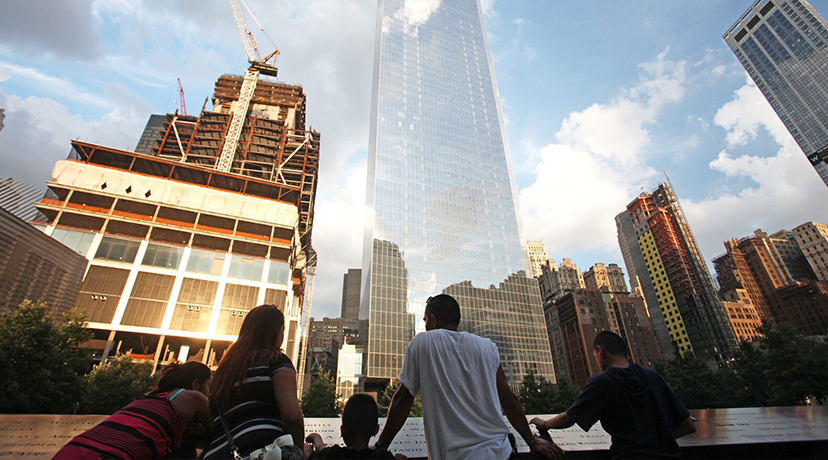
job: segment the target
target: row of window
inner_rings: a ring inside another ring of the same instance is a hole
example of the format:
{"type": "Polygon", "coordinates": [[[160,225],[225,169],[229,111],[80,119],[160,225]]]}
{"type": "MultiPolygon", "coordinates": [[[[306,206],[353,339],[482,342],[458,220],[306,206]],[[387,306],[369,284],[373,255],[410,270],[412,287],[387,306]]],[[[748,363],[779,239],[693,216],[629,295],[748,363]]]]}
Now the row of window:
{"type": "MultiPolygon", "coordinates": [[[[135,240],[104,236],[94,255],[95,259],[127,263],[134,263],[141,242],[135,240]]],[[[180,266],[184,248],[153,243],[149,243],[141,263],[141,265],[177,270],[180,266]]],[[[214,275],[220,275],[224,264],[225,253],[202,250],[193,248],[187,261],[186,272],[214,275]]],[[[262,279],[264,267],[264,259],[234,254],[231,256],[228,277],[257,281],[262,279]]],[[[51,236],[82,255],[87,255],[94,238],[94,233],[61,228],[56,228],[51,236]]],[[[286,284],[290,276],[290,267],[287,263],[272,260],[266,282],[278,284],[286,284]]]]}

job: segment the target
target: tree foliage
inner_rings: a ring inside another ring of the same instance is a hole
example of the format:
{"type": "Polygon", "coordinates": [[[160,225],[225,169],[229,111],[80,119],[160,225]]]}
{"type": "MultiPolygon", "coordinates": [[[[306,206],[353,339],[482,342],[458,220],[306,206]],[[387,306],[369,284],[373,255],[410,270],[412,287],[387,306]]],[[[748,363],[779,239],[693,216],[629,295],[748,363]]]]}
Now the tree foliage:
{"type": "Polygon", "coordinates": [[[120,355],[105,363],[97,365],[85,378],[86,385],[84,402],[82,406],[82,412],[90,414],[111,414],[130,403],[136,398],[147,392],[153,382],[152,371],[152,364],[148,362],[133,363],[130,355],[120,355]]]}
{"type": "Polygon", "coordinates": [[[0,313],[0,413],[72,413],[83,396],[83,374],[87,371],[91,356],[88,350],[79,345],[91,338],[91,332],[85,329],[85,317],[73,310],[65,314],[62,321],[53,320],[51,308],[46,304],[25,300],[15,309],[8,309],[0,313]]]}
{"type": "MultiPolygon", "coordinates": [[[[379,414],[380,417],[386,417],[391,402],[394,395],[401,385],[400,381],[395,379],[390,382],[379,396],[378,400],[379,414]]],[[[422,417],[422,403],[421,394],[418,393],[413,402],[409,416],[414,417],[422,417]]]]}
{"type": "Polygon", "coordinates": [[[336,393],[336,384],[327,371],[322,371],[317,378],[314,379],[301,401],[301,406],[304,416],[309,417],[339,417],[342,410],[342,404],[336,393]]]}
{"type": "Polygon", "coordinates": [[[518,391],[518,397],[526,414],[534,414],[562,413],[572,404],[579,394],[579,389],[564,379],[560,379],[557,384],[553,384],[541,376],[536,376],[534,373],[530,372],[524,376],[518,391]]]}
{"type": "Polygon", "coordinates": [[[689,353],[672,361],[657,363],[655,367],[665,378],[688,409],[800,405],[808,403],[822,404],[828,401],[828,344],[823,337],[811,337],[798,334],[792,325],[784,323],[772,328],[766,323],[759,331],[763,336],[755,343],[742,342],[732,359],[715,367],[689,353]]]}

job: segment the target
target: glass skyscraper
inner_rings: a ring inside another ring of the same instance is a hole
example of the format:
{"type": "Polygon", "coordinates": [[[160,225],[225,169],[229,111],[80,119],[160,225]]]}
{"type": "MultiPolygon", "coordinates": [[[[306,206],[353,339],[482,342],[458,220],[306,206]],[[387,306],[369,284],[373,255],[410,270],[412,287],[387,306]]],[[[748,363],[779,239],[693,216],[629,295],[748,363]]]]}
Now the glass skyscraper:
{"type": "Polygon", "coordinates": [[[503,368],[510,382],[516,385],[529,370],[550,380],[555,378],[537,282],[527,267],[513,173],[482,12],[477,0],[380,0],[377,25],[367,195],[368,213],[366,221],[363,267],[363,295],[359,317],[370,320],[366,375],[369,380],[397,378],[406,347],[414,334],[424,330],[423,313],[427,297],[446,292],[454,296],[462,305],[461,329],[492,339],[499,347],[503,368]]]}
{"type": "Polygon", "coordinates": [[[757,0],[752,6],[724,35],[724,39],[783,122],[824,182],[828,185],[828,46],[828,23],[804,0],[757,0]]]}

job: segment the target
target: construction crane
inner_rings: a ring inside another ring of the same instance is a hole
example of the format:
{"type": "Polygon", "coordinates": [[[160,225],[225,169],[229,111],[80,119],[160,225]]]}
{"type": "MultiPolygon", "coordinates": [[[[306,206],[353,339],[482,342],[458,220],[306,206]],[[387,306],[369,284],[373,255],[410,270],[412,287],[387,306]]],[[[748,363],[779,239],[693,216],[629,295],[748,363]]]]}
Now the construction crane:
{"type": "Polygon", "coordinates": [[[181,83],[180,78],[178,78],[178,84],[180,96],[180,107],[181,113],[183,116],[187,116],[186,104],[185,99],[183,87],[181,83]]]}
{"type": "MultiPolygon", "coordinates": [[[[218,163],[217,169],[226,172],[230,171],[244,123],[260,74],[276,77],[278,71],[275,65],[280,50],[275,50],[261,59],[257,44],[246,24],[239,0],[228,0],[232,10],[238,32],[250,66],[245,73],[240,91],[238,103],[233,114],[218,163]]],[[[259,22],[244,0],[240,1],[263,33],[265,29],[259,22]]]]}

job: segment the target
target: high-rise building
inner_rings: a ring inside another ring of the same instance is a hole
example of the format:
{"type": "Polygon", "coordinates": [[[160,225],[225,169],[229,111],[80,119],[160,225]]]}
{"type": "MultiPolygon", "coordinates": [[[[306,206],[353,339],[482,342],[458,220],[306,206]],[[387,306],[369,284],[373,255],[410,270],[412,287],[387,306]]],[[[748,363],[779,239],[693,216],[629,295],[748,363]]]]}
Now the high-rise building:
{"type": "Polygon", "coordinates": [[[367,196],[368,207],[363,260],[363,285],[360,318],[369,320],[366,377],[380,385],[398,376],[406,346],[415,332],[423,330],[422,316],[427,298],[453,288],[469,294],[460,299],[463,318],[459,327],[491,338],[510,361],[503,361],[510,384],[517,385],[528,371],[552,379],[553,371],[536,281],[525,274],[531,269],[523,242],[515,184],[483,15],[478,0],[453,0],[418,2],[400,0],[383,0],[379,6],[376,35],[367,196]],[[488,296],[499,299],[494,310],[488,296]]]}
{"type": "Polygon", "coordinates": [[[538,281],[544,307],[555,302],[568,293],[586,288],[583,274],[569,258],[564,258],[559,268],[555,266],[554,261],[550,260],[542,266],[542,274],[538,281]]]}
{"type": "Polygon", "coordinates": [[[582,289],[569,293],[557,300],[551,308],[557,309],[558,325],[549,325],[550,333],[555,329],[555,339],[561,342],[552,346],[557,380],[564,379],[579,386],[585,385],[589,378],[601,372],[592,352],[592,342],[600,331],[609,331],[618,334],[627,342],[630,360],[650,368],[661,356],[642,298],[612,295],[606,290],[582,289]]]}
{"type": "MultiPolygon", "coordinates": [[[[366,351],[364,345],[346,344],[340,350],[338,356],[336,379],[336,393],[340,399],[344,402],[353,394],[365,392],[365,361],[366,351]]],[[[375,397],[378,393],[374,393],[375,397]]]]}
{"type": "Polygon", "coordinates": [[[6,210],[17,217],[27,222],[33,220],[37,217],[37,211],[35,204],[45,195],[45,190],[11,178],[0,178],[0,207],[6,210]]]}
{"type": "Polygon", "coordinates": [[[247,312],[258,304],[278,305],[286,316],[284,352],[297,363],[307,268],[315,259],[311,243],[314,200],[319,157],[319,133],[305,128],[305,95],[301,87],[262,79],[250,96],[250,104],[235,118],[243,78],[224,74],[216,82],[212,110],[204,110],[197,116],[167,115],[157,147],[151,154],[130,152],[73,140],[70,159],[57,162],[47,196],[37,205],[43,215],[44,231],[91,260],[76,306],[87,313],[90,328],[105,345],[102,355],[128,350],[155,362],[196,359],[214,366],[237,335],[247,312]],[[224,145],[232,119],[240,120],[240,141],[234,146],[224,145]]]}
{"type": "Polygon", "coordinates": [[[828,281],[828,228],[825,224],[814,222],[807,222],[795,228],[793,232],[796,240],[813,272],[816,279],[823,281],[828,281]]]}
{"type": "Polygon", "coordinates": [[[606,266],[602,263],[597,263],[583,274],[583,278],[584,284],[587,289],[594,289],[599,290],[605,286],[609,292],[621,294],[629,294],[623,271],[617,264],[612,263],[606,266]]]}
{"type": "Polygon", "coordinates": [[[804,258],[794,242],[794,247],[789,247],[790,240],[769,237],[763,230],[759,229],[754,232],[754,236],[737,239],[731,239],[724,242],[726,253],[713,259],[721,293],[742,289],[747,293],[750,303],[757,311],[761,318],[771,321],[777,321],[774,297],[776,290],[793,283],[795,279],[791,274],[787,262],[802,272],[800,257],[804,258]]]}
{"type": "Polygon", "coordinates": [[[347,273],[343,275],[343,285],[341,311],[341,317],[348,320],[355,321],[359,319],[360,300],[361,280],[361,269],[349,269],[347,273]]]}
{"type": "Polygon", "coordinates": [[[617,322],[618,333],[627,341],[629,356],[632,361],[644,366],[651,367],[662,358],[653,327],[643,298],[624,295],[613,295],[604,291],[604,297],[607,305],[610,322],[617,322]]]}
{"type": "MultiPolygon", "coordinates": [[[[734,331],[735,336],[738,341],[746,341],[751,342],[757,339],[760,335],[758,329],[762,324],[761,318],[754,305],[749,302],[734,299],[730,300],[723,294],[723,303],[734,331]]],[[[732,289],[728,294],[736,292],[732,289]]]]}
{"type": "Polygon", "coordinates": [[[36,302],[45,302],[50,305],[58,318],[73,307],[78,294],[87,264],[87,260],[67,246],[45,235],[41,231],[0,207],[0,311],[18,307],[21,302],[26,299],[36,302]]]}
{"type": "Polygon", "coordinates": [[[527,241],[529,259],[532,266],[532,273],[533,277],[537,278],[541,276],[541,268],[544,263],[546,263],[549,258],[544,244],[540,241],[527,241]]]}
{"type": "Polygon", "coordinates": [[[140,137],[135,149],[135,152],[151,155],[155,154],[157,150],[159,141],[163,140],[163,136],[165,133],[165,123],[169,120],[166,115],[153,114],[150,117],[140,137]]]}
{"type": "Polygon", "coordinates": [[[756,230],[753,236],[725,241],[726,253],[713,259],[722,295],[738,338],[749,338],[739,331],[755,329],[762,321],[734,322],[733,306],[726,303],[735,302],[747,305],[740,307],[743,311],[737,313],[737,318],[750,320],[749,309],[755,309],[760,319],[776,324],[786,322],[793,323],[801,333],[816,334],[828,331],[828,298],[825,294],[826,281],[817,281],[820,258],[820,244],[823,244],[822,255],[828,256],[828,245],[820,236],[821,224],[810,222],[800,226],[792,232],[783,230],[770,236],[761,230],[756,230]],[[806,265],[813,258],[816,264],[811,266],[806,265]],[[796,242],[790,241],[793,234],[796,242]]]}
{"type": "Polygon", "coordinates": [[[828,185],[828,74],[823,70],[828,63],[828,24],[806,0],[757,0],[724,35],[724,39],[780,118],[824,182],[828,185]]]}
{"type": "Polygon", "coordinates": [[[673,342],[680,353],[691,352],[703,359],[728,356],[735,348],[736,344],[731,325],[715,289],[706,265],[672,187],[663,182],[651,193],[644,192],[633,200],[616,218],[619,242],[633,289],[640,288],[644,295],[662,355],[669,359],[674,356],[673,342]]]}
{"type": "Polygon", "coordinates": [[[805,280],[783,287],[776,292],[777,308],[777,316],[780,323],[791,323],[799,333],[807,335],[828,335],[828,281],[805,280]]]}
{"type": "Polygon", "coordinates": [[[775,253],[781,260],[791,277],[795,280],[816,279],[815,274],[795,237],[795,233],[790,230],[783,229],[769,235],[767,241],[772,247],[775,253]]]}

